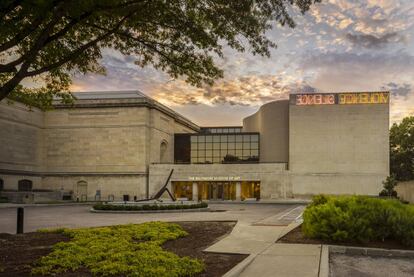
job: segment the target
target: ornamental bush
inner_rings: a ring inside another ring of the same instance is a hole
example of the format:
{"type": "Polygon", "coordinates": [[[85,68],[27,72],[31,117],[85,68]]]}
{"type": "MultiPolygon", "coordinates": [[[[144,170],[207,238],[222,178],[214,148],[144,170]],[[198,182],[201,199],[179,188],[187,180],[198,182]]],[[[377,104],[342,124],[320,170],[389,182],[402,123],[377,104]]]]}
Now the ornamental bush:
{"type": "Polygon", "coordinates": [[[168,240],[172,240],[188,235],[178,224],[158,222],[150,222],[136,225],[135,224],[93,228],[48,230],[51,232],[62,233],[72,238],[67,242],[61,242],[54,245],[51,253],[41,258],[32,269],[32,274],[49,275],[58,275],[63,272],[72,271],[82,268],[88,268],[93,275],[100,276],[147,276],[151,277],[166,276],[194,276],[204,270],[204,265],[202,261],[186,257],[180,257],[171,252],[166,251],[161,248],[162,244],[168,240]]]}
{"type": "Polygon", "coordinates": [[[208,204],[204,202],[199,203],[187,205],[184,204],[180,205],[155,205],[157,204],[149,205],[121,205],[101,204],[97,204],[92,207],[96,210],[106,210],[121,211],[125,211],[158,210],[173,210],[190,209],[207,208],[208,204]]]}
{"type": "Polygon", "coordinates": [[[305,210],[303,216],[304,221],[302,227],[305,236],[312,238],[317,238],[331,241],[346,242],[355,242],[384,241],[388,239],[396,240],[405,245],[414,246],[414,206],[404,204],[397,200],[380,199],[363,196],[340,196],[336,197],[330,196],[319,195],[314,197],[313,202],[305,210]]]}

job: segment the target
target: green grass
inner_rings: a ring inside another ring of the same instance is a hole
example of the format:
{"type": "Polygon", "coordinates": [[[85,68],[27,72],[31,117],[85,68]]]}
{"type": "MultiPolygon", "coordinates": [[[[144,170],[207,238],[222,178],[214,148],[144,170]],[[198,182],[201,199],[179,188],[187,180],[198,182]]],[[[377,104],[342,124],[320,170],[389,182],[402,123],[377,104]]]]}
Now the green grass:
{"type": "Polygon", "coordinates": [[[32,269],[32,274],[49,275],[58,275],[62,272],[74,271],[85,266],[96,276],[111,276],[115,275],[128,276],[192,276],[204,270],[204,264],[199,260],[186,257],[180,257],[171,252],[163,250],[161,246],[164,242],[188,235],[179,225],[175,224],[159,222],[151,222],[135,225],[131,224],[96,228],[66,229],[48,230],[54,232],[62,233],[72,238],[69,242],[61,242],[56,244],[50,254],[41,258],[32,269]]]}

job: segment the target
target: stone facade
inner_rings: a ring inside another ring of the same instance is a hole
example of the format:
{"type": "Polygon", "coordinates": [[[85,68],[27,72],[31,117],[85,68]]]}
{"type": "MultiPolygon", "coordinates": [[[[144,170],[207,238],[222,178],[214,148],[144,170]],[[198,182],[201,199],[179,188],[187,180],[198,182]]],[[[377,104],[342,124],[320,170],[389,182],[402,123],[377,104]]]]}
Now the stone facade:
{"type": "Polygon", "coordinates": [[[351,104],[349,105],[321,105],[299,106],[291,105],[289,111],[289,169],[295,195],[312,195],[315,191],[330,194],[356,194],[377,195],[382,187],[382,181],[389,175],[389,104],[351,104]]]}
{"type": "Polygon", "coordinates": [[[0,137],[0,177],[3,181],[5,190],[17,190],[19,180],[26,179],[33,181],[33,190],[61,190],[73,193],[74,199],[87,200],[115,198],[120,201],[124,195],[139,199],[148,196],[148,167],[150,163],[173,162],[174,133],[179,132],[183,133],[198,131],[198,126],[159,103],[139,93],[129,92],[114,93],[113,97],[106,97],[109,93],[84,93],[80,99],[76,101],[74,107],[57,105],[54,110],[44,112],[34,108],[29,109],[20,103],[11,104],[4,101],[0,103],[0,129],[3,133],[0,137]]]}
{"type": "MultiPolygon", "coordinates": [[[[99,92],[77,93],[78,98],[73,107],[57,104],[54,110],[45,112],[34,108],[30,109],[19,103],[10,104],[5,101],[0,102],[0,176],[5,190],[18,190],[20,180],[30,180],[35,191],[49,190],[72,195],[74,200],[122,200],[126,194],[130,200],[140,199],[154,195],[164,184],[170,171],[175,169],[171,181],[192,182],[194,196],[197,180],[211,181],[260,182],[260,199],[307,198],[317,193],[336,194],[354,194],[377,195],[382,186],[382,182],[389,173],[389,104],[372,103],[340,105],[331,101],[339,101],[337,96],[313,98],[320,104],[296,105],[288,100],[275,101],[262,106],[258,112],[243,121],[243,132],[260,132],[260,162],[247,164],[174,164],[174,134],[198,132],[199,126],[138,91],[124,92],[99,92]]],[[[354,98],[359,101],[367,102],[369,98],[354,98]]],[[[240,194],[240,184],[235,191],[240,194]]]]}

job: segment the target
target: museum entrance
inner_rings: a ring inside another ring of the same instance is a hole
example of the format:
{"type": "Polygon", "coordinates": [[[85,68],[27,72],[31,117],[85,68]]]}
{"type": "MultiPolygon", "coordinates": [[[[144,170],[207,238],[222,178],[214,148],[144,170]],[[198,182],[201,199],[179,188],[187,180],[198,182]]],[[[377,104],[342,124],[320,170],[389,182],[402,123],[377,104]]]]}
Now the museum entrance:
{"type": "Polygon", "coordinates": [[[243,200],[260,199],[260,181],[199,181],[195,182],[187,181],[173,181],[172,185],[174,196],[178,199],[193,200],[193,184],[197,184],[197,192],[198,200],[212,200],[216,201],[223,200],[234,200],[238,199],[243,200]],[[241,195],[236,195],[237,190],[237,186],[239,186],[239,194],[241,195]]]}
{"type": "Polygon", "coordinates": [[[204,198],[206,199],[213,200],[235,200],[236,198],[236,192],[235,188],[236,184],[231,182],[207,182],[206,184],[202,184],[198,185],[199,187],[199,200],[201,195],[203,195],[203,191],[206,190],[208,197],[204,198]],[[202,190],[200,194],[200,186],[202,190]]]}

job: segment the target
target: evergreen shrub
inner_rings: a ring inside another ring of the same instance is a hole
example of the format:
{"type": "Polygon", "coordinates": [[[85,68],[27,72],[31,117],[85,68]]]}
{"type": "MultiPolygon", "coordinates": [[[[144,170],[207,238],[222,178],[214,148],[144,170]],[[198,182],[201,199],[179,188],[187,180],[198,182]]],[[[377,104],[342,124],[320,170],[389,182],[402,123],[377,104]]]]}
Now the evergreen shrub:
{"type": "Polygon", "coordinates": [[[313,202],[305,209],[303,216],[304,221],[302,227],[303,232],[307,237],[342,242],[361,242],[395,240],[407,246],[414,246],[414,206],[404,204],[397,200],[387,199],[381,199],[363,196],[332,196],[318,195],[313,198],[313,202]]]}

